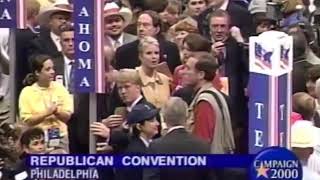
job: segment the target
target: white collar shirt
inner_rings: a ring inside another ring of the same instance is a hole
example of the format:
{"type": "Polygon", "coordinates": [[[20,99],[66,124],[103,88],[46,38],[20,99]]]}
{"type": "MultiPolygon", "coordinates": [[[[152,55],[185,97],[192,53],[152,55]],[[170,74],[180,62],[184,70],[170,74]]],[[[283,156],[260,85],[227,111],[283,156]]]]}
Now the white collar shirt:
{"type": "Polygon", "coordinates": [[[50,32],[50,36],[56,46],[58,51],[61,52],[62,48],[60,42],[61,44],[60,40],[60,37],[55,34],[52,32],[50,32]]]}

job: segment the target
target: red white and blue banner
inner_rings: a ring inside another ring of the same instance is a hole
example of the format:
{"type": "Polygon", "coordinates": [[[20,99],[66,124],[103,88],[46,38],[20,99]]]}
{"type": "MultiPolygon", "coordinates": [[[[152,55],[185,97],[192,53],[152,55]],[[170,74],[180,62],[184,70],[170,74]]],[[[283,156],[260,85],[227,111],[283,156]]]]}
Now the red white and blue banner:
{"type": "Polygon", "coordinates": [[[262,34],[256,37],[250,37],[250,74],[249,91],[250,95],[249,106],[249,153],[256,153],[269,146],[276,146],[289,147],[290,129],[291,99],[291,88],[292,84],[291,80],[292,62],[292,38],[283,32],[271,31],[262,34]]]}
{"type": "Polygon", "coordinates": [[[23,0],[0,0],[0,28],[17,28],[22,29],[26,27],[26,18],[25,5],[25,1],[23,0]]]}
{"type": "Polygon", "coordinates": [[[103,16],[103,9],[104,5],[99,1],[85,0],[81,0],[74,4],[74,12],[75,36],[75,58],[76,62],[75,81],[75,91],[83,93],[105,93],[105,84],[104,80],[105,64],[103,52],[104,35],[103,16]]]}

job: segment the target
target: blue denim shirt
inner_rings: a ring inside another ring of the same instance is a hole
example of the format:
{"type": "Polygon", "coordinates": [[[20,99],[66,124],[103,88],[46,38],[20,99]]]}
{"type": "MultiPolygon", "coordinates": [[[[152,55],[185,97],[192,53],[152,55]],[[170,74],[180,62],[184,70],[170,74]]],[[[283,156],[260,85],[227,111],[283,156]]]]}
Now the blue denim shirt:
{"type": "Polygon", "coordinates": [[[298,12],[296,12],[294,13],[282,20],[281,25],[281,27],[286,28],[292,25],[304,22],[308,22],[308,20],[304,17],[302,12],[300,11],[298,12]]]}

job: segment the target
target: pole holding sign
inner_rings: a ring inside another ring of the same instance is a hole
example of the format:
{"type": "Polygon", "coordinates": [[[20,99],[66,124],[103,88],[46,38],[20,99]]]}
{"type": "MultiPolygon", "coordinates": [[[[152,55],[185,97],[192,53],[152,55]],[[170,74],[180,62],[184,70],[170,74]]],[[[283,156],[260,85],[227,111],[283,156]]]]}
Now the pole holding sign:
{"type": "Polygon", "coordinates": [[[274,31],[268,31],[256,37],[250,37],[250,76],[249,91],[250,95],[249,106],[249,153],[256,153],[269,146],[274,146],[289,147],[290,129],[290,117],[292,104],[291,102],[292,82],[291,78],[292,64],[293,38],[282,32],[274,31]]]}

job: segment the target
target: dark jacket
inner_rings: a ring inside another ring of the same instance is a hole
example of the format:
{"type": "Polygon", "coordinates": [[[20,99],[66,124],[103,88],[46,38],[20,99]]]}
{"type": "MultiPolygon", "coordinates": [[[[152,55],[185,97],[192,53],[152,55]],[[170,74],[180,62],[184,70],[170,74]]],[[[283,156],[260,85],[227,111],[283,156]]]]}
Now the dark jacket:
{"type": "Polygon", "coordinates": [[[229,93],[231,105],[231,109],[233,116],[238,118],[231,118],[233,119],[237,119],[237,123],[244,123],[248,121],[247,106],[247,98],[245,97],[244,90],[248,86],[249,72],[249,64],[248,57],[246,53],[244,48],[239,45],[233,38],[229,38],[226,42],[226,47],[225,70],[225,74],[228,78],[229,88],[229,93]]]}
{"type": "MultiPolygon", "coordinates": [[[[161,138],[152,142],[149,147],[148,153],[153,154],[209,154],[210,148],[208,144],[206,144],[190,134],[184,129],[177,129],[168,133],[168,134],[161,138]]],[[[143,180],[200,180],[204,180],[213,179],[211,172],[207,169],[191,168],[186,169],[180,168],[179,169],[173,168],[162,168],[160,169],[154,168],[144,169],[144,176],[143,180]]]]}
{"type": "MultiPolygon", "coordinates": [[[[139,40],[137,40],[130,43],[124,45],[118,48],[115,55],[116,62],[115,63],[115,67],[117,70],[125,68],[129,68],[133,69],[139,66],[140,66],[139,54],[138,50],[139,40]]],[[[175,68],[181,64],[180,56],[179,51],[177,45],[171,42],[165,40],[159,39],[160,49],[160,62],[167,62],[169,68],[172,73],[173,73],[175,68]]]]}
{"type": "MultiPolygon", "coordinates": [[[[118,153],[120,154],[126,152],[127,149],[130,142],[130,138],[131,134],[126,130],[122,129],[123,130],[116,129],[115,130],[111,130],[111,133],[109,141],[109,145],[113,147],[114,151],[114,153],[118,153]]],[[[141,99],[141,100],[136,103],[139,104],[143,104],[141,103],[147,104],[151,104],[144,98],[141,99]]],[[[154,137],[155,138],[156,138],[160,137],[161,133],[161,126],[159,126],[159,134],[154,137]]],[[[160,114],[159,116],[158,114],[157,119],[161,125],[160,114]]]]}
{"type": "MultiPolygon", "coordinates": [[[[88,93],[75,93],[74,96],[74,113],[68,123],[67,122],[69,134],[70,152],[75,153],[89,153],[89,110],[90,98],[88,93]]],[[[106,118],[106,108],[107,96],[104,94],[96,94],[97,98],[97,119],[100,120],[106,118]]],[[[100,141],[99,138],[98,141],[100,141]]]]}
{"type": "MultiPolygon", "coordinates": [[[[15,165],[14,169],[12,170],[10,174],[11,174],[9,179],[15,179],[14,176],[24,172],[26,173],[30,173],[31,168],[28,165],[27,158],[28,154],[24,152],[20,155],[19,159],[15,165]]],[[[27,180],[31,180],[30,176],[29,178],[28,176],[27,180]]],[[[3,177],[4,179],[6,178],[4,177],[3,177]]]]}
{"type": "Polygon", "coordinates": [[[46,29],[42,29],[40,33],[40,36],[33,40],[30,45],[31,45],[29,56],[31,55],[40,54],[45,54],[50,56],[53,58],[57,58],[55,57],[61,56],[61,52],[59,52],[56,46],[50,36],[50,30],[46,29]]]}
{"type": "Polygon", "coordinates": [[[308,69],[312,67],[313,65],[307,61],[304,57],[299,57],[301,58],[296,58],[293,64],[292,79],[292,92],[293,94],[299,92],[307,92],[306,85],[306,76],[305,76],[308,69]]]}
{"type": "MultiPolygon", "coordinates": [[[[117,169],[115,174],[115,180],[142,180],[143,176],[143,169],[141,168],[125,168],[121,169],[117,169]]],[[[127,154],[129,154],[142,155],[147,153],[147,148],[140,138],[136,137],[132,137],[131,139],[130,137],[130,142],[127,148],[124,153],[127,154]]]]}
{"type": "MultiPolygon", "coordinates": [[[[231,18],[231,26],[237,26],[241,31],[242,35],[246,38],[248,38],[254,31],[253,23],[252,22],[252,18],[248,10],[231,1],[230,0],[226,10],[229,14],[231,18]]],[[[201,34],[210,39],[209,26],[209,14],[215,10],[211,7],[210,7],[204,11],[199,15],[198,20],[198,28],[201,34]]]]}
{"type": "Polygon", "coordinates": [[[66,85],[65,79],[67,75],[65,73],[65,68],[64,57],[62,54],[58,56],[57,57],[52,59],[54,64],[55,76],[55,80],[57,80],[57,77],[60,76],[64,79],[61,80],[63,81],[63,85],[67,88],[68,88],[67,83],[66,85]]]}

